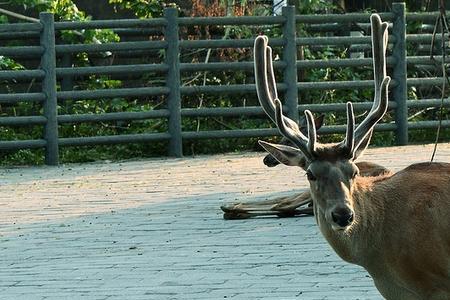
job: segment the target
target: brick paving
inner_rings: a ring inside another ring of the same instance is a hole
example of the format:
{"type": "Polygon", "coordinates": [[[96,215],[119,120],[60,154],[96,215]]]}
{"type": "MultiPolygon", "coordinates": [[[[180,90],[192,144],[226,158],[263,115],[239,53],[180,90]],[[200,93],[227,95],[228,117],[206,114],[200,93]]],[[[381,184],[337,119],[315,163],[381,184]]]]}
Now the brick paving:
{"type": "MultiPolygon", "coordinates": [[[[177,159],[159,159],[113,163],[73,164],[56,167],[21,167],[0,170],[0,299],[349,299],[381,299],[370,278],[363,269],[343,262],[333,253],[320,234],[312,217],[280,218],[266,218],[224,221],[219,206],[224,203],[264,199],[287,194],[305,189],[307,184],[304,174],[296,168],[282,166],[270,169],[264,167],[261,161],[263,153],[245,153],[177,159]]],[[[432,150],[432,145],[369,149],[364,158],[396,170],[415,162],[428,160],[432,150]]],[[[450,161],[450,144],[439,144],[437,161],[450,161]]]]}

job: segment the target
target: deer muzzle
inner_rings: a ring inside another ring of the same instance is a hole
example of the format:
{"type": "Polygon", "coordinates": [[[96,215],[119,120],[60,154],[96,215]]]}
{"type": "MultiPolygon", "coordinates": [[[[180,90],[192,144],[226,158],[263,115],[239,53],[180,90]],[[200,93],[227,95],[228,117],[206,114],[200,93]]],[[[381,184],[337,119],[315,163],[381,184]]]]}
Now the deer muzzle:
{"type": "Polygon", "coordinates": [[[344,229],[350,225],[351,225],[354,219],[354,213],[349,207],[345,206],[341,207],[336,207],[331,213],[332,221],[336,224],[333,224],[333,228],[340,229],[344,229]]]}

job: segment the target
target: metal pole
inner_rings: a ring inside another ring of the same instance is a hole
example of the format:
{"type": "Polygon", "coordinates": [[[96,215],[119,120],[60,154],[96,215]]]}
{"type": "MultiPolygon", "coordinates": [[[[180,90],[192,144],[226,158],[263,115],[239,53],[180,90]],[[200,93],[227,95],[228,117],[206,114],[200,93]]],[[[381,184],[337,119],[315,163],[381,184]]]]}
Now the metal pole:
{"type": "Polygon", "coordinates": [[[294,121],[298,122],[299,118],[298,109],[297,71],[296,64],[297,60],[296,35],[295,8],[294,6],[286,6],[282,8],[282,15],[286,18],[283,28],[283,36],[285,43],[283,50],[283,59],[286,64],[284,71],[284,83],[286,84],[287,88],[284,95],[285,100],[285,104],[288,108],[287,115],[294,121]]]}
{"type": "Polygon", "coordinates": [[[181,157],[183,153],[182,149],[181,108],[181,98],[180,87],[181,83],[180,76],[179,46],[178,19],[178,12],[176,8],[166,8],[164,11],[164,16],[166,19],[168,24],[165,29],[165,39],[168,44],[166,52],[165,62],[169,68],[166,75],[166,85],[169,90],[168,99],[168,109],[170,113],[169,120],[168,129],[171,136],[169,143],[169,156],[181,157]]]}
{"type": "Polygon", "coordinates": [[[58,134],[57,111],[56,82],[56,74],[55,70],[56,66],[55,43],[54,20],[53,14],[44,12],[39,14],[40,21],[43,26],[40,37],[40,44],[44,49],[41,59],[41,67],[45,74],[42,84],[42,90],[46,97],[43,108],[46,119],[46,124],[44,128],[44,139],[46,140],[45,157],[45,163],[48,165],[58,165],[59,161],[58,134]]]}
{"type": "Polygon", "coordinates": [[[406,28],[405,7],[405,3],[398,2],[394,2],[392,6],[392,11],[395,15],[393,23],[393,35],[396,41],[393,48],[393,54],[395,65],[393,69],[393,79],[397,82],[397,86],[392,91],[394,99],[397,103],[397,107],[395,113],[395,121],[397,126],[396,133],[396,141],[397,145],[404,145],[408,144],[408,119],[407,96],[407,83],[406,42],[406,28]]]}

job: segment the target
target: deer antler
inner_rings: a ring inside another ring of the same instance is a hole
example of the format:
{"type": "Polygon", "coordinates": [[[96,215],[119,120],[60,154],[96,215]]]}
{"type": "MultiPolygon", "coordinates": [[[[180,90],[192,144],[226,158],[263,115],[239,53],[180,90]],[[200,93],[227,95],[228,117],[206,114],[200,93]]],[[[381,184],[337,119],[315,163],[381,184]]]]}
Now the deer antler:
{"type": "Polygon", "coordinates": [[[353,158],[355,154],[355,149],[358,149],[359,145],[370,135],[371,135],[374,127],[381,119],[386,112],[388,107],[388,86],[390,82],[390,77],[386,75],[386,52],[388,41],[388,26],[387,22],[382,22],[378,14],[372,14],[371,17],[372,44],[373,62],[375,89],[373,106],[367,117],[353,131],[354,125],[354,117],[352,104],[347,102],[347,119],[348,117],[346,137],[341,146],[348,152],[348,156],[353,158]]]}
{"type": "Polygon", "coordinates": [[[308,133],[309,139],[302,134],[296,122],[283,115],[281,102],[278,98],[276,90],[276,83],[273,70],[272,59],[272,51],[268,44],[268,38],[265,36],[259,36],[255,39],[254,48],[255,70],[255,79],[258,98],[262,107],[267,114],[277,126],[281,134],[299,148],[309,160],[313,160],[316,138],[316,134],[314,120],[310,111],[309,115],[305,112],[308,124],[308,133]]]}
{"type": "MultiPolygon", "coordinates": [[[[308,126],[308,138],[301,133],[298,126],[294,121],[283,115],[281,102],[278,98],[271,56],[272,52],[268,45],[268,38],[265,36],[258,36],[255,40],[254,48],[255,70],[255,78],[258,97],[260,103],[268,116],[276,123],[280,133],[298,147],[309,161],[313,160],[316,156],[316,143],[317,135],[313,116],[309,110],[305,110],[305,114],[308,126]]],[[[338,145],[344,150],[345,155],[350,158],[354,158],[356,151],[363,142],[367,142],[370,138],[374,127],[381,119],[387,110],[388,104],[388,86],[390,82],[390,77],[386,75],[386,51],[388,40],[387,23],[381,21],[380,16],[374,13],[371,17],[373,62],[375,89],[374,101],[371,110],[366,118],[355,129],[355,124],[353,106],[349,101],[347,104],[347,127],[345,140],[338,145]]]]}

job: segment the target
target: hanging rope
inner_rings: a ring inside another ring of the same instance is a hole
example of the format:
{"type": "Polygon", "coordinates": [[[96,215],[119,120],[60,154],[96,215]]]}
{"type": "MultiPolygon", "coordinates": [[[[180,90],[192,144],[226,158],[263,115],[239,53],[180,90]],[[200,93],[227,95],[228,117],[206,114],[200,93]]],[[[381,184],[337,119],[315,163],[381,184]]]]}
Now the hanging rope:
{"type": "Polygon", "coordinates": [[[449,80],[447,75],[445,62],[446,60],[446,49],[445,36],[450,33],[449,28],[447,21],[445,7],[445,0],[440,0],[439,15],[436,20],[433,32],[431,44],[430,57],[431,60],[434,60],[433,51],[436,36],[439,26],[441,30],[441,43],[442,59],[441,66],[443,79],[442,81],[441,98],[441,102],[439,112],[439,122],[438,127],[436,132],[436,136],[433,150],[432,155],[430,161],[433,162],[437,149],[437,145],[439,140],[441,128],[442,127],[443,111],[444,101],[447,84],[450,84],[449,80]]]}

